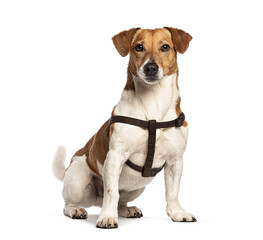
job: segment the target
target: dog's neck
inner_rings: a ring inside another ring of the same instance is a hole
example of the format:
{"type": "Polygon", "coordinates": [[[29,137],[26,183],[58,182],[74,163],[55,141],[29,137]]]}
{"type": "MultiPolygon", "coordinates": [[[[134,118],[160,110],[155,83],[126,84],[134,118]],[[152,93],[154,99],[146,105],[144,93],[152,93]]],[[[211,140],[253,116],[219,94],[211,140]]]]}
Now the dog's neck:
{"type": "Polygon", "coordinates": [[[180,101],[179,90],[177,86],[177,73],[169,76],[164,77],[155,84],[151,85],[146,83],[141,79],[137,76],[133,76],[134,89],[128,91],[134,93],[129,97],[135,98],[129,101],[133,102],[132,106],[135,101],[137,106],[138,106],[142,112],[146,120],[154,119],[158,121],[168,120],[164,118],[171,116],[171,119],[175,114],[178,115],[175,109],[178,109],[178,103],[180,106],[180,101]]]}

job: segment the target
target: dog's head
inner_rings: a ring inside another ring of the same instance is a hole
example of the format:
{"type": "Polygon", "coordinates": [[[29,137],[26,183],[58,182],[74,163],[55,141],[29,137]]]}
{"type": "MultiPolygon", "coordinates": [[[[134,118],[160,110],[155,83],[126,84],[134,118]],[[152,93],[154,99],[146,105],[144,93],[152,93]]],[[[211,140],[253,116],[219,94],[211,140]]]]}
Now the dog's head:
{"type": "Polygon", "coordinates": [[[174,74],[177,70],[177,62],[176,58],[177,52],[184,53],[187,49],[192,38],[190,35],[182,30],[169,27],[165,27],[161,29],[148,30],[148,29],[133,28],[127,31],[121,32],[113,37],[112,39],[115,46],[120,55],[124,57],[130,54],[129,71],[133,76],[139,76],[146,84],[154,84],[164,77],[174,74]]]}

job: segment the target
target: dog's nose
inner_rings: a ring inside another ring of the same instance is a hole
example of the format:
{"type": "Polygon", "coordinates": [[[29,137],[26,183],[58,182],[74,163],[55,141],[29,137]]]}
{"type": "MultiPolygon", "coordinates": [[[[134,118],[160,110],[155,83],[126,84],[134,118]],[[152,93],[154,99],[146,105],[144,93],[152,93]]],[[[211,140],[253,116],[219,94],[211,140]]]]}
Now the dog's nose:
{"type": "Polygon", "coordinates": [[[144,67],[144,71],[146,75],[151,76],[155,75],[158,71],[158,65],[155,63],[147,63],[144,67]]]}

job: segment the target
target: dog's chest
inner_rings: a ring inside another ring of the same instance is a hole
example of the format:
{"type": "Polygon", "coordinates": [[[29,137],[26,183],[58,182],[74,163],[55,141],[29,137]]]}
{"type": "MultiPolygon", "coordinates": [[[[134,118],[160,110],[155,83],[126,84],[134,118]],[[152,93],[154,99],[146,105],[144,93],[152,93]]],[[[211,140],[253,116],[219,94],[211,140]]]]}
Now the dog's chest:
{"type": "MultiPolygon", "coordinates": [[[[174,128],[162,130],[157,129],[156,132],[156,141],[154,150],[155,150],[154,156],[153,167],[158,167],[162,166],[165,161],[176,156],[179,149],[177,149],[184,146],[178,146],[178,144],[181,145],[181,140],[180,138],[182,137],[180,131],[174,127],[174,128]]],[[[133,148],[133,153],[130,158],[130,160],[134,160],[134,163],[141,165],[144,165],[148,150],[148,130],[144,130],[141,134],[137,133],[137,136],[131,144],[131,148],[133,148]]]]}
{"type": "MultiPolygon", "coordinates": [[[[167,161],[175,161],[177,157],[181,156],[185,150],[187,138],[187,128],[177,128],[173,127],[168,129],[161,130],[157,129],[156,135],[156,139],[155,150],[152,168],[158,168],[162,166],[167,161]]],[[[133,139],[129,138],[129,149],[132,153],[129,158],[133,163],[140,166],[144,166],[147,155],[148,147],[148,131],[131,127],[132,131],[130,132],[129,136],[133,136],[133,139]]],[[[136,171],[125,164],[122,171],[120,178],[120,190],[132,191],[144,187],[152,181],[153,177],[142,177],[140,172],[136,171]]]]}
{"type": "MultiPolygon", "coordinates": [[[[164,78],[160,83],[153,86],[146,91],[140,91],[136,92],[130,91],[123,91],[121,100],[117,105],[114,111],[115,116],[116,115],[126,116],[143,120],[149,120],[154,119],[158,122],[170,121],[177,118],[176,109],[176,103],[179,97],[179,93],[176,84],[176,75],[164,78]]],[[[144,166],[147,155],[148,147],[148,129],[143,129],[139,127],[121,123],[115,123],[113,134],[111,140],[114,144],[113,145],[125,152],[129,159],[133,163],[139,166],[144,166]]],[[[181,157],[186,147],[187,135],[187,128],[183,127],[178,128],[172,127],[173,128],[157,129],[156,134],[156,139],[155,150],[152,168],[159,168],[167,161],[175,161],[177,157],[181,157]]],[[[153,177],[142,177],[140,172],[136,171],[125,164],[124,164],[119,183],[120,189],[130,191],[145,187],[149,183],[152,181],[153,177]]]]}

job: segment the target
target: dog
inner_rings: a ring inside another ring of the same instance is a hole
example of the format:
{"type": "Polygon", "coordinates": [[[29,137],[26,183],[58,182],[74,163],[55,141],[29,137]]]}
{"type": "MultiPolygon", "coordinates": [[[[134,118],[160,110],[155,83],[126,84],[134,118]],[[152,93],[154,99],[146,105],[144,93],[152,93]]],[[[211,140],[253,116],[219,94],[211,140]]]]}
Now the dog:
{"type": "Polygon", "coordinates": [[[188,126],[180,107],[181,98],[179,94],[178,77],[177,52],[182,54],[187,50],[192,37],[183,30],[169,27],[154,29],[146,29],[134,28],[119,33],[112,38],[114,46],[122,57],[130,56],[128,66],[126,83],[119,102],[113,109],[111,119],[106,121],[98,131],[87,143],[84,147],[75,153],[68,168],[65,168],[65,147],[59,146],[53,161],[54,174],[59,180],[63,180],[63,197],[65,202],[64,215],[74,219],[87,219],[86,207],[97,206],[102,207],[100,215],[96,223],[97,228],[118,228],[118,216],[129,218],[139,218],[143,216],[142,211],[136,207],[128,207],[127,203],[134,200],[142,194],[147,184],[151,182],[156,174],[164,167],[167,209],[168,216],[175,222],[196,222],[195,216],[185,211],[178,202],[178,194],[183,165],[183,154],[187,145],[188,131],[188,126]],[[175,123],[179,126],[167,127],[167,120],[170,125],[175,123]]]}

